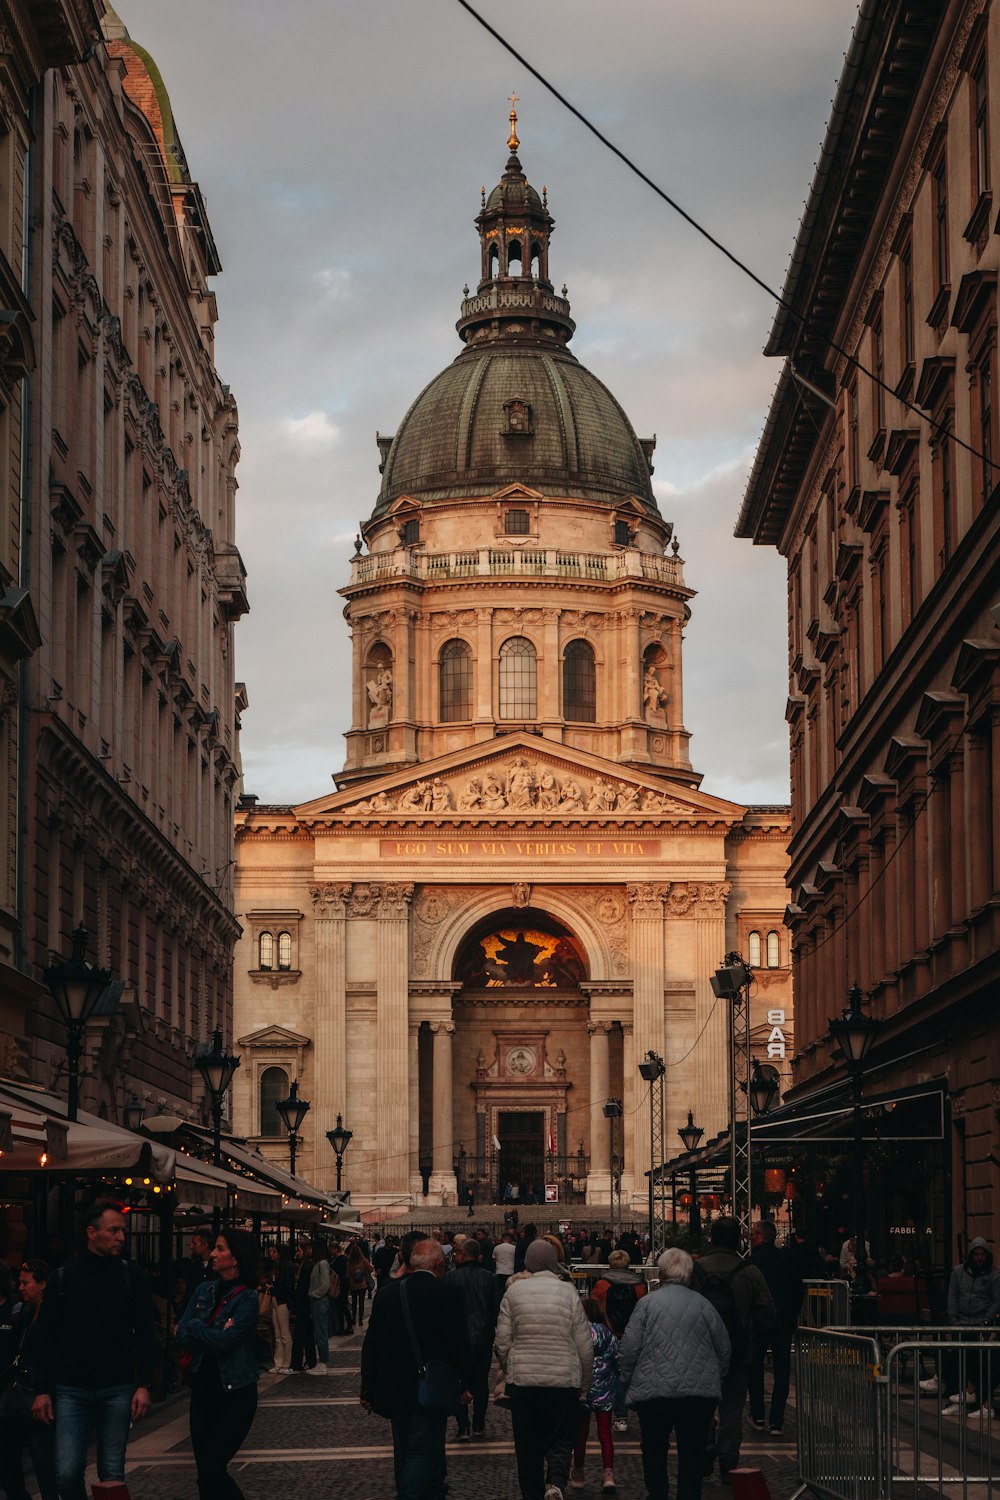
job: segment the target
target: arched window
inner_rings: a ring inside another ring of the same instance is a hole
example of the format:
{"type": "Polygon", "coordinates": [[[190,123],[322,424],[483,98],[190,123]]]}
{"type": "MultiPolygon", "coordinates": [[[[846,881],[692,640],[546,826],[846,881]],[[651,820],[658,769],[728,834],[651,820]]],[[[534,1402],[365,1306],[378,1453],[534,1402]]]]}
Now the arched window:
{"type": "Polygon", "coordinates": [[[278,970],[290,970],[292,966],[292,942],[291,933],[283,930],[278,937],[278,970]]]}
{"type": "Polygon", "coordinates": [[[263,970],[272,970],[274,966],[274,938],[270,931],[265,931],[260,934],[258,941],[258,969],[263,970]]]}
{"type": "Polygon", "coordinates": [[[761,964],[762,946],[761,939],[761,935],[759,931],[750,931],[748,939],[748,962],[752,968],[758,968],[761,964]]]}
{"type": "Polygon", "coordinates": [[[568,720],[591,723],[596,721],[596,669],[593,648],[584,640],[578,639],[572,641],[566,646],[563,659],[563,716],[568,720]]]}
{"type": "Polygon", "coordinates": [[[470,646],[463,640],[453,639],[446,642],[441,650],[439,661],[440,681],[439,704],[439,716],[442,723],[467,721],[472,718],[472,655],[470,646]]]}
{"type": "Polygon", "coordinates": [[[504,719],[534,719],[537,715],[537,668],[535,648],[530,641],[522,637],[515,637],[508,640],[501,646],[499,658],[499,718],[504,719]]]}
{"type": "Polygon", "coordinates": [[[780,958],[779,935],[777,931],[769,931],[766,940],[766,960],[768,968],[776,968],[780,966],[780,958]]]}
{"type": "Polygon", "coordinates": [[[519,278],[522,274],[522,247],[520,241],[515,240],[510,242],[507,248],[507,275],[519,278]]]}
{"type": "Polygon", "coordinates": [[[499,259],[499,250],[496,244],[494,243],[489,246],[488,261],[488,275],[489,279],[495,279],[498,273],[499,259]]]}
{"type": "Polygon", "coordinates": [[[531,241],[531,249],[530,272],[533,279],[538,280],[540,271],[540,248],[537,241],[531,241]]]}
{"type": "Polygon", "coordinates": [[[264,1136],[279,1136],[284,1132],[277,1108],[277,1103],[287,1097],[289,1085],[288,1076],[284,1068],[276,1066],[265,1068],[260,1076],[260,1085],[259,1135],[264,1136]]]}

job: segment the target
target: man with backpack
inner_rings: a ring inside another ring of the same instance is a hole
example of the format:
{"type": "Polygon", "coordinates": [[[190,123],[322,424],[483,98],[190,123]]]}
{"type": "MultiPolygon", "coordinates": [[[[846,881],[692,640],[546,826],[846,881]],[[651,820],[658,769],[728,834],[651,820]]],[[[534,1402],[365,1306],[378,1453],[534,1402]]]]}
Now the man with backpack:
{"type": "Polygon", "coordinates": [[[747,1396],[749,1366],[754,1345],[766,1337],[775,1323],[777,1310],[760,1269],[739,1256],[740,1226],[734,1217],[721,1217],[711,1224],[711,1250],[696,1262],[690,1285],[710,1302],[721,1317],[730,1340],[731,1357],[728,1371],[723,1381],[719,1406],[716,1450],[721,1479],[727,1482],[730,1471],[739,1464],[744,1409],[747,1396]]]}

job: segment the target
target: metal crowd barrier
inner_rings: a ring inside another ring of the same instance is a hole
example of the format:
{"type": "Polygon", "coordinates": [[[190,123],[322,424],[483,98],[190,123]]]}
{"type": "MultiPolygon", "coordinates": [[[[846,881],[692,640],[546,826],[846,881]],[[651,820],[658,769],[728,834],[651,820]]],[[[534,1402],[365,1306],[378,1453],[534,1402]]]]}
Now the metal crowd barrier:
{"type": "Polygon", "coordinates": [[[1000,1490],[1000,1417],[994,1416],[994,1386],[1000,1387],[1000,1344],[986,1328],[800,1329],[797,1341],[796,1392],[800,1475],[805,1487],[832,1500],[926,1500],[935,1495],[957,1500],[988,1500],[1000,1490]]]}
{"type": "Polygon", "coordinates": [[[841,1328],[850,1325],[850,1285],[846,1280],[834,1279],[806,1279],[804,1283],[805,1292],[800,1322],[801,1326],[809,1328],[822,1328],[830,1326],[841,1328]]]}

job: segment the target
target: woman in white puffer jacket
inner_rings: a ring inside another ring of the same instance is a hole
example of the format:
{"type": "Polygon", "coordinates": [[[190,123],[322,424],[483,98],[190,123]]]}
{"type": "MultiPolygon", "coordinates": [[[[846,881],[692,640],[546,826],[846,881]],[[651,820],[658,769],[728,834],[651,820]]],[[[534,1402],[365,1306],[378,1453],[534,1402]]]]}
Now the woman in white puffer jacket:
{"type": "Polygon", "coordinates": [[[551,1244],[537,1239],[527,1249],[524,1273],[510,1278],[499,1309],[495,1345],[511,1406],[514,1443],[522,1500],[561,1500],[569,1476],[571,1451],[577,1428],[580,1401],[590,1388],[594,1350],[591,1333],[577,1290],[558,1275],[558,1260],[551,1244]]]}

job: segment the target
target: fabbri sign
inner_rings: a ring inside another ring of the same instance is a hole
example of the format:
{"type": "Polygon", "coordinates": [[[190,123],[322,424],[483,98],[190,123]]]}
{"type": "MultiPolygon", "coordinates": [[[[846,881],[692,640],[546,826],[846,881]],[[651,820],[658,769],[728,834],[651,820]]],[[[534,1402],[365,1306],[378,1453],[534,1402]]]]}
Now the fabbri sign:
{"type": "Polygon", "coordinates": [[[767,1044],[767,1056],[769,1060],[784,1060],[786,1056],[786,1038],[784,1028],[786,1024],[786,1012],[784,1008],[768,1009],[767,1016],[767,1022],[769,1029],[767,1044]]]}

